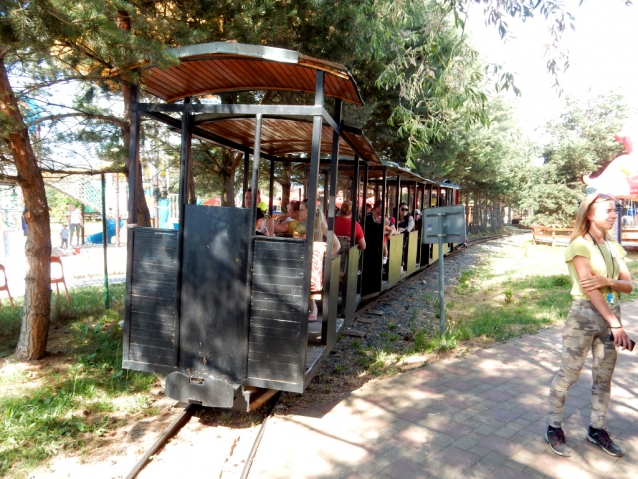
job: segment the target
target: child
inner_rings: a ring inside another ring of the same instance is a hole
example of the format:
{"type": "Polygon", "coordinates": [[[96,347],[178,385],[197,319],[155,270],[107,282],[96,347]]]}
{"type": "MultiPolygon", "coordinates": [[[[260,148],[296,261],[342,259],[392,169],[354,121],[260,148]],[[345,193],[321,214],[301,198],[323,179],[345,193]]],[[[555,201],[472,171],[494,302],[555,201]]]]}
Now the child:
{"type": "Polygon", "coordinates": [[[258,235],[270,236],[270,234],[266,226],[265,225],[265,216],[262,210],[258,209],[257,210],[257,214],[255,226],[255,234],[258,235]]]}
{"type": "Polygon", "coordinates": [[[68,249],[68,239],[69,231],[67,226],[69,225],[63,223],[61,233],[60,231],[61,247],[63,249],[68,249]]]}

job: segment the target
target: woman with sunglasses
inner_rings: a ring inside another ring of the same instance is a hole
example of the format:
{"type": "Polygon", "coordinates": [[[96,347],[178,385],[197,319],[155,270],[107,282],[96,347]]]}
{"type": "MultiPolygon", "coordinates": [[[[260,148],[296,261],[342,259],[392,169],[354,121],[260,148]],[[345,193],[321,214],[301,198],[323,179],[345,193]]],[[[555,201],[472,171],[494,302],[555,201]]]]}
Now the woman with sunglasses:
{"type": "Polygon", "coordinates": [[[625,261],[626,252],[609,234],[617,218],[613,197],[603,195],[589,195],[581,202],[565,256],[570,276],[573,301],[565,323],[563,334],[563,349],[560,368],[551,385],[549,394],[550,414],[546,438],[552,450],[560,456],[570,456],[561,425],[563,410],[568,390],[578,379],[589,350],[593,356],[592,373],[593,381],[590,424],[587,439],[612,456],[620,456],[624,453],[614,444],[604,426],[610,400],[611,380],[617,357],[617,346],[630,350],[630,341],[622,326],[618,293],[631,293],[633,286],[625,261]]]}
{"type": "Polygon", "coordinates": [[[409,210],[406,203],[401,203],[399,206],[399,215],[397,225],[397,230],[399,234],[403,234],[403,244],[402,263],[402,267],[405,268],[407,260],[408,246],[408,236],[410,232],[414,230],[415,224],[413,216],[409,214],[409,210]]]}
{"type": "Polygon", "coordinates": [[[398,226],[398,232],[403,234],[404,233],[406,234],[414,230],[415,225],[413,216],[409,214],[409,210],[406,203],[401,203],[399,207],[399,214],[397,228],[398,226]]]}

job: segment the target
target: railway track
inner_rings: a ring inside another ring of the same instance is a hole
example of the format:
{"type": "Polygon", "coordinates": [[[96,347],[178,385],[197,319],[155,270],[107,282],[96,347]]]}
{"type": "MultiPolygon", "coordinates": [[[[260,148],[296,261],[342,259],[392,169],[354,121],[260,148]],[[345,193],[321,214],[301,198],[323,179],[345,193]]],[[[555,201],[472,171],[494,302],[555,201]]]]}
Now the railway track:
{"type": "MultiPolygon", "coordinates": [[[[141,457],[124,479],[136,479],[153,458],[160,454],[170,439],[178,435],[179,431],[186,426],[195,414],[204,408],[194,404],[189,404],[158,437],[152,445],[141,457]]],[[[267,396],[270,405],[265,414],[258,431],[250,445],[250,452],[247,454],[241,474],[224,472],[224,468],[220,469],[219,479],[248,479],[252,463],[270,419],[274,413],[283,392],[279,390],[276,394],[267,396]]],[[[457,255],[468,247],[507,237],[514,236],[514,234],[502,234],[502,235],[479,238],[468,241],[465,247],[457,249],[448,256],[457,255]]],[[[353,316],[353,320],[375,306],[384,295],[380,295],[357,311],[353,316]]],[[[404,285],[417,281],[425,273],[431,269],[427,268],[416,274],[402,283],[404,285]]],[[[229,454],[223,463],[227,463],[235,451],[239,438],[234,439],[229,454]]],[[[244,452],[249,446],[243,446],[244,452]]],[[[216,477],[212,471],[210,477],[216,477]]]]}

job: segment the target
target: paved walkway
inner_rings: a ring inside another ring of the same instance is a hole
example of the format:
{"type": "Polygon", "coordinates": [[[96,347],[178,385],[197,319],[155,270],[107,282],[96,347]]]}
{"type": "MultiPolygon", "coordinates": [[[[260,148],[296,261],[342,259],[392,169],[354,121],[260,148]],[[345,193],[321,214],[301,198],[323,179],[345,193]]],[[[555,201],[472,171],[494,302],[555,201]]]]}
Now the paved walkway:
{"type": "MultiPolygon", "coordinates": [[[[543,436],[546,426],[548,388],[558,366],[561,343],[561,328],[553,328],[456,359],[448,360],[365,387],[336,402],[324,404],[297,415],[274,419],[269,425],[252,467],[250,478],[345,478],[349,479],[486,478],[493,479],[546,478],[603,478],[626,479],[638,477],[638,353],[621,352],[615,374],[607,428],[626,455],[621,458],[613,458],[585,440],[590,411],[591,355],[578,383],[571,389],[567,401],[563,425],[572,454],[570,458],[557,457],[549,450],[543,436]]],[[[631,337],[638,339],[638,302],[623,304],[623,316],[631,337]]]]}

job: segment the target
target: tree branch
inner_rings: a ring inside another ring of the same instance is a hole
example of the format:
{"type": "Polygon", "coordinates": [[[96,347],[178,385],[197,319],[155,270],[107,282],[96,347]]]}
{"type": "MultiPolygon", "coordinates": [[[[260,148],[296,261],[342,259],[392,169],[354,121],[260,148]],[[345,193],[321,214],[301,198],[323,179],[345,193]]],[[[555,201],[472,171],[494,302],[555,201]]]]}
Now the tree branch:
{"type": "Polygon", "coordinates": [[[108,167],[100,169],[94,170],[70,170],[50,168],[43,167],[41,170],[44,173],[66,175],[87,175],[91,176],[109,173],[120,173],[127,174],[129,170],[125,167],[108,167]]]}
{"type": "Polygon", "coordinates": [[[33,84],[28,86],[24,89],[19,91],[18,96],[26,95],[33,91],[38,90],[42,88],[49,87],[61,83],[76,81],[101,81],[110,80],[110,78],[106,78],[102,76],[98,75],[94,76],[85,76],[80,75],[38,83],[33,84]]]}
{"type": "Polygon", "coordinates": [[[52,115],[45,117],[39,118],[31,122],[27,123],[27,127],[42,123],[48,121],[55,121],[67,118],[76,117],[82,117],[88,119],[92,119],[99,120],[111,123],[121,128],[124,127],[125,123],[124,121],[117,118],[109,115],[95,114],[84,112],[77,112],[75,113],[68,113],[62,114],[52,115]]]}

